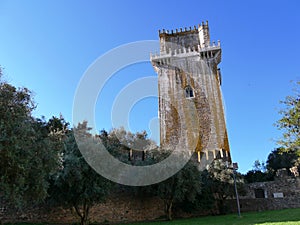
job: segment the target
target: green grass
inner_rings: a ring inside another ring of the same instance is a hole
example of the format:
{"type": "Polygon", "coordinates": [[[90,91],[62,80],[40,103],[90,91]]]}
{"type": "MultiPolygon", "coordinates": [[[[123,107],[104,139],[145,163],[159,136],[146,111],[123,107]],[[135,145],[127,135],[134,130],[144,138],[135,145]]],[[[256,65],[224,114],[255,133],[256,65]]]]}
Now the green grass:
{"type": "MultiPolygon", "coordinates": [[[[222,216],[210,216],[197,218],[185,219],[170,221],[151,222],[137,223],[125,224],[128,225],[300,225],[300,208],[295,209],[287,209],[274,211],[254,212],[242,213],[242,217],[239,217],[235,214],[226,215],[222,216]]],[[[18,225],[42,225],[42,224],[19,223],[18,225]]],[[[44,225],[48,225],[46,222],[44,225]]]]}
{"type": "Polygon", "coordinates": [[[172,221],[168,222],[156,222],[138,223],[126,224],[129,225],[208,225],[206,224],[213,225],[253,225],[257,224],[266,225],[300,225],[300,208],[295,209],[287,209],[274,211],[254,212],[242,213],[241,217],[232,214],[228,215],[220,216],[212,216],[196,218],[177,220],[172,221]]]}

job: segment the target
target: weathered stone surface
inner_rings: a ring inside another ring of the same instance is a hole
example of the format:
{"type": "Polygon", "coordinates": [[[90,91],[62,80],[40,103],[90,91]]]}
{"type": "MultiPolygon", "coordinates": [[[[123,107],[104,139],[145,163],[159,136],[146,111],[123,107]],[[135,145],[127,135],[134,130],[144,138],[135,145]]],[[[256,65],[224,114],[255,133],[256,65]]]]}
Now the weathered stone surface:
{"type": "MultiPolygon", "coordinates": [[[[98,222],[98,223],[107,221],[113,223],[120,222],[124,223],[125,222],[144,221],[155,220],[164,216],[163,203],[159,198],[139,197],[121,192],[117,192],[109,197],[105,203],[93,206],[90,211],[90,218],[91,222],[98,222]]],[[[46,206],[41,206],[39,207],[23,209],[23,212],[18,212],[7,209],[0,211],[0,221],[3,222],[44,222],[57,224],[58,223],[71,224],[79,221],[74,210],[67,209],[63,209],[59,207],[49,208],[46,206]]]]}
{"type": "Polygon", "coordinates": [[[251,199],[255,198],[255,190],[260,189],[264,190],[264,197],[268,199],[273,198],[274,198],[274,193],[283,193],[283,197],[294,197],[296,196],[300,198],[300,178],[286,177],[278,179],[277,179],[273,181],[265,182],[259,182],[247,184],[247,194],[246,196],[242,196],[242,199],[251,199]]]}
{"type": "MultiPolygon", "coordinates": [[[[240,200],[241,210],[245,212],[248,211],[253,211],[274,210],[288,208],[300,208],[300,177],[283,176],[279,176],[274,181],[264,182],[259,182],[247,184],[246,187],[247,188],[245,196],[240,196],[240,200]],[[263,192],[263,196],[259,199],[255,194],[256,190],[260,190],[263,192]],[[280,196],[282,193],[282,197],[280,196]]],[[[231,212],[236,212],[236,200],[229,200],[228,205],[231,212]]]]}
{"type": "Polygon", "coordinates": [[[152,64],[158,74],[159,100],[160,134],[160,142],[162,148],[166,148],[173,149],[177,148],[188,149],[192,152],[201,152],[200,156],[205,157],[201,161],[207,164],[217,157],[227,156],[226,160],[230,161],[229,147],[227,135],[221,91],[220,87],[221,81],[220,73],[217,66],[221,59],[221,51],[220,44],[216,45],[210,43],[209,30],[208,24],[203,23],[196,28],[177,32],[163,31],[160,35],[160,54],[151,57],[152,64]],[[188,91],[191,96],[186,96],[188,91]],[[192,88],[192,93],[188,90],[192,88]]]}

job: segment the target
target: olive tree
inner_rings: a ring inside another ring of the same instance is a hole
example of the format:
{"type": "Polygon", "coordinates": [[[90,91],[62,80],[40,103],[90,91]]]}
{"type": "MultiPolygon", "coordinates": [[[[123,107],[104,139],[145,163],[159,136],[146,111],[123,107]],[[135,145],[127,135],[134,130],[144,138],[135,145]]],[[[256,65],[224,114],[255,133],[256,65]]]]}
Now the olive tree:
{"type": "MultiPolygon", "coordinates": [[[[90,209],[93,205],[104,201],[110,190],[112,183],[101,176],[88,165],[81,153],[76,142],[75,137],[74,130],[70,130],[64,142],[64,147],[61,160],[62,160],[62,165],[60,170],[53,177],[53,184],[50,190],[51,200],[57,204],[74,210],[80,219],[80,224],[83,225],[88,224],[89,214],[90,209]]],[[[87,122],[79,125],[76,129],[81,129],[81,132],[89,137],[92,136],[88,133],[87,122]]]]}
{"type": "Polygon", "coordinates": [[[47,121],[41,119],[37,119],[32,116],[32,112],[35,107],[31,92],[26,88],[17,88],[1,79],[0,73],[0,169],[0,190],[5,199],[14,206],[20,208],[28,203],[32,204],[37,203],[45,199],[47,195],[47,191],[49,184],[48,180],[49,174],[53,173],[58,168],[60,144],[60,136],[56,131],[50,132],[47,121]]]}

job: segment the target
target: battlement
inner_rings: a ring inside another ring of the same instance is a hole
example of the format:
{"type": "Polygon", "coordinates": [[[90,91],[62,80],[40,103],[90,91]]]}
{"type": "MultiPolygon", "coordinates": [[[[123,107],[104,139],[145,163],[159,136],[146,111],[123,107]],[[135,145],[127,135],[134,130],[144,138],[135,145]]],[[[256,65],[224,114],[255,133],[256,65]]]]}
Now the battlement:
{"type": "MultiPolygon", "coordinates": [[[[159,30],[159,35],[161,36],[166,34],[167,35],[172,35],[183,34],[188,32],[190,33],[199,31],[198,30],[196,26],[192,27],[194,28],[191,27],[187,28],[186,26],[183,30],[183,28],[172,30],[168,31],[170,30],[164,30],[166,29],[159,30]]],[[[198,28],[200,25],[199,23],[198,28]]]]}
{"type": "Polygon", "coordinates": [[[201,48],[199,44],[196,48],[195,46],[186,48],[182,47],[181,49],[179,45],[178,48],[174,48],[174,49],[170,48],[167,50],[165,50],[161,53],[150,53],[150,59],[154,66],[155,64],[166,65],[173,65],[172,60],[179,58],[198,57],[205,61],[213,59],[216,64],[219,64],[221,61],[221,52],[220,41],[217,42],[219,43],[212,42],[209,46],[201,48]]]}
{"type": "Polygon", "coordinates": [[[190,56],[199,55],[203,58],[211,58],[213,57],[215,52],[221,49],[221,45],[219,40],[217,43],[215,42],[210,43],[210,45],[202,47],[200,45],[194,46],[190,46],[186,47],[176,46],[178,48],[170,48],[168,49],[164,48],[162,52],[158,53],[150,53],[150,59],[153,60],[162,58],[166,58],[174,56],[179,57],[186,57],[190,56]]]}
{"type": "Polygon", "coordinates": [[[201,50],[199,49],[210,47],[211,45],[209,30],[208,22],[204,23],[203,21],[202,24],[198,24],[198,26],[191,27],[182,29],[183,28],[172,30],[159,30],[160,46],[160,53],[163,54],[171,48],[173,50],[183,48],[187,49],[189,48],[194,49],[192,48],[198,49],[199,52],[201,50]]]}
{"type": "Polygon", "coordinates": [[[160,45],[160,52],[156,53],[150,54],[150,58],[152,62],[156,62],[164,64],[168,62],[175,57],[187,57],[198,56],[203,60],[215,58],[217,65],[221,60],[221,44],[219,40],[216,43],[215,41],[211,42],[210,39],[208,22],[205,23],[203,22],[197,26],[182,29],[182,28],[174,30],[169,31],[164,29],[159,31],[160,45]]]}
{"type": "Polygon", "coordinates": [[[160,36],[167,35],[180,35],[184,34],[182,35],[189,33],[196,33],[194,32],[198,33],[198,30],[205,27],[209,28],[208,27],[208,21],[206,21],[206,25],[203,21],[202,24],[198,24],[198,26],[193,26],[193,28],[190,26],[189,28],[185,27],[184,29],[182,28],[177,29],[173,30],[169,30],[171,31],[165,29],[159,30],[159,34],[160,36]]]}

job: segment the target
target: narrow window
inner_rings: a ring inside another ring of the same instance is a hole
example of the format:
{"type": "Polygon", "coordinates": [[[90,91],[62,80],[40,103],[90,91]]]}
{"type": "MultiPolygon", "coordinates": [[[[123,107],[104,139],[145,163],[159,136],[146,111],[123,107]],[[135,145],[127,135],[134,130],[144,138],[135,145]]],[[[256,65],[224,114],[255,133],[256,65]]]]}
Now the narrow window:
{"type": "Polygon", "coordinates": [[[188,85],[185,89],[185,97],[188,98],[193,98],[194,96],[194,92],[192,88],[190,88],[192,87],[188,85]]]}

